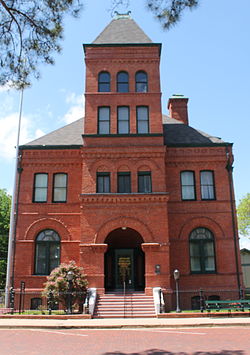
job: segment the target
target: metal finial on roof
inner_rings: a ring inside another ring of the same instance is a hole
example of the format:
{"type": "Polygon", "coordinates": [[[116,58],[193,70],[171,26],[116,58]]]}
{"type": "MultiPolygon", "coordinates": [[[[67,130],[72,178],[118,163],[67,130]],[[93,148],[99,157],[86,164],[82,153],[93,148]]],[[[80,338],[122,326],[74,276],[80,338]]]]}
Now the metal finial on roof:
{"type": "Polygon", "coordinates": [[[125,13],[121,14],[123,13],[118,13],[118,11],[116,11],[114,12],[116,16],[115,15],[115,19],[130,18],[131,18],[130,13],[131,15],[131,11],[126,12],[128,13],[125,13]]]}

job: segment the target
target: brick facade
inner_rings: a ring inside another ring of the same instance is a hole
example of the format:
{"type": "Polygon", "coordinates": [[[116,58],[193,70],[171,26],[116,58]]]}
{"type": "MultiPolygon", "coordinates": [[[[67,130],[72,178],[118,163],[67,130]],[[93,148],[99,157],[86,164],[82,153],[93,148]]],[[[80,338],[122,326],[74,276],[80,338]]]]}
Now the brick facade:
{"type": "MultiPolygon", "coordinates": [[[[187,98],[173,96],[169,102],[171,124],[163,124],[161,108],[160,76],[159,72],[160,48],[158,44],[109,45],[93,44],[84,46],[86,69],[85,116],[82,132],[82,144],[41,144],[37,142],[21,147],[21,166],[14,271],[14,285],[17,290],[21,281],[25,281],[27,290],[39,291],[46,280],[46,276],[35,274],[36,244],[37,235],[44,230],[55,230],[60,237],[60,263],[75,260],[77,264],[83,267],[91,287],[96,287],[101,294],[107,287],[107,283],[118,271],[113,259],[120,250],[133,250],[133,287],[141,286],[139,279],[143,280],[143,288],[150,295],[153,287],[161,286],[164,290],[169,309],[173,308],[172,300],[175,287],[172,270],[178,268],[181,274],[180,287],[182,291],[189,291],[181,300],[183,307],[191,308],[191,299],[200,288],[209,289],[208,294],[216,295],[223,290],[234,296],[238,294],[241,283],[241,272],[239,262],[238,238],[235,223],[235,210],[231,180],[232,144],[222,142],[214,142],[208,137],[206,142],[166,142],[166,132],[188,126],[187,98]],[[197,228],[204,228],[210,231],[214,238],[214,272],[192,272],[190,262],[190,233],[197,228]],[[52,202],[53,176],[58,173],[67,174],[67,202],[52,202]],[[48,173],[47,202],[34,202],[34,176],[38,173],[48,173]],[[195,179],[195,200],[183,199],[181,177],[182,171],[191,171],[195,179]],[[202,171],[213,172],[215,196],[211,199],[202,199],[200,177],[202,171]],[[138,106],[149,107],[149,131],[145,134],[137,134],[136,110],[138,106]],[[120,105],[129,107],[129,134],[117,134],[117,109],[120,105]],[[98,135],[98,107],[110,107],[110,133],[98,135]],[[151,172],[152,192],[138,193],[139,176],[141,172],[151,172]],[[129,92],[119,93],[116,88],[117,74],[120,70],[129,73],[129,92]],[[135,74],[139,71],[147,72],[148,92],[135,92],[135,74]],[[130,173],[131,189],[130,193],[118,193],[118,173],[130,173]],[[109,193],[97,193],[97,173],[109,174],[110,188],[109,193]],[[98,74],[104,71],[110,73],[110,92],[98,92],[98,74]]],[[[112,281],[113,288],[119,288],[117,279],[112,281]]]]}

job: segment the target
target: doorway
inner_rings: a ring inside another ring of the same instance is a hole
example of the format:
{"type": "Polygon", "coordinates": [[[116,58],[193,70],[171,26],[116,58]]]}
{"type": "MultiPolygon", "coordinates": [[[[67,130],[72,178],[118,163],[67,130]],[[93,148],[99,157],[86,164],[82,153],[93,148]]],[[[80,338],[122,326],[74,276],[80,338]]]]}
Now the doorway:
{"type": "Polygon", "coordinates": [[[143,251],[141,249],[141,244],[143,240],[139,233],[132,229],[126,227],[126,230],[120,229],[116,229],[109,234],[105,241],[108,245],[108,249],[105,255],[105,287],[106,291],[122,291],[124,287],[124,283],[127,290],[136,291],[143,291],[145,287],[145,260],[143,251]]]}

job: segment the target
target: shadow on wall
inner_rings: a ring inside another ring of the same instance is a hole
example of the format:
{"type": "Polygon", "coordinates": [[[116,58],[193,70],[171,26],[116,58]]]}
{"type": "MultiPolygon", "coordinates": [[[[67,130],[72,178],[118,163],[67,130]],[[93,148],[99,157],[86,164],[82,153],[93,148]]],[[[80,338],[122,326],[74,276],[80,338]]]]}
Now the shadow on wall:
{"type": "Polygon", "coordinates": [[[103,353],[103,355],[243,355],[247,354],[244,351],[240,350],[227,350],[207,352],[208,351],[197,351],[192,353],[182,352],[171,352],[163,350],[157,349],[149,349],[151,350],[146,350],[141,352],[125,353],[119,351],[103,353]]]}

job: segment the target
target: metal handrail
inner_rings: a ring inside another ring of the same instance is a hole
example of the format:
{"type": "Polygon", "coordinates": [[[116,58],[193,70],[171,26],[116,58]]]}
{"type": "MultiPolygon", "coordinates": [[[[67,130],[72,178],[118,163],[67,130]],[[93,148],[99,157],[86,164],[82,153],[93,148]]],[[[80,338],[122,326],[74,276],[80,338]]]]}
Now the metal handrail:
{"type": "Polygon", "coordinates": [[[124,306],[124,317],[125,319],[126,309],[125,303],[126,299],[126,283],[124,279],[123,284],[123,292],[124,306]]]}

